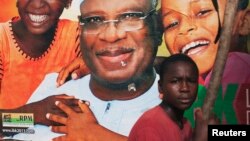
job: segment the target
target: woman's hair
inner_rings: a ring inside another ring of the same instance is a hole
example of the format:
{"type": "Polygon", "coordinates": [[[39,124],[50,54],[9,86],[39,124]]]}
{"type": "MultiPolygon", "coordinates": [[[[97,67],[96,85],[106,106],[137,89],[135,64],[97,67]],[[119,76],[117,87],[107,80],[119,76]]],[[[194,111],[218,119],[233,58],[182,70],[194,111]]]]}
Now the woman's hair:
{"type": "Polygon", "coordinates": [[[161,63],[160,68],[160,73],[159,71],[160,79],[161,80],[163,80],[164,75],[169,75],[165,73],[169,68],[171,64],[173,64],[177,62],[184,62],[188,63],[192,65],[195,72],[197,76],[197,79],[199,75],[199,71],[197,66],[195,62],[188,56],[184,54],[174,54],[170,56],[165,58],[165,60],[161,63]]]}

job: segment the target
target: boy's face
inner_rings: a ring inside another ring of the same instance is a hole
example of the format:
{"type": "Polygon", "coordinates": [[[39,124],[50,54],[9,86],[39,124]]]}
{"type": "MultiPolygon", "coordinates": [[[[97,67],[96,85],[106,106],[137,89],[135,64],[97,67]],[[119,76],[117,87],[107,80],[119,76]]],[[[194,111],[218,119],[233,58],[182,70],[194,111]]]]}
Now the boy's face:
{"type": "MultiPolygon", "coordinates": [[[[84,25],[82,29],[81,40],[81,47],[83,51],[84,58],[94,77],[103,80],[107,81],[111,83],[123,83],[129,81],[135,77],[140,77],[147,69],[152,68],[152,66],[156,51],[153,36],[150,31],[154,29],[150,29],[145,20],[140,20],[143,25],[140,29],[136,29],[131,31],[125,31],[129,28],[119,27],[117,22],[112,22],[106,23],[106,27],[102,28],[100,31],[93,33],[89,33],[94,28],[87,30],[84,25]]],[[[84,22],[89,22],[112,21],[123,18],[132,19],[141,15],[144,15],[153,9],[148,0],[102,0],[85,0],[81,5],[81,18],[86,20],[84,22]],[[142,13],[144,14],[137,14],[142,13]]],[[[126,26],[131,26],[132,24],[129,25],[127,19],[126,26]]]]}
{"type": "MultiPolygon", "coordinates": [[[[219,22],[218,18],[218,14],[215,9],[211,0],[178,0],[174,1],[170,0],[163,0],[161,5],[162,9],[162,14],[164,29],[164,34],[165,42],[171,54],[182,53],[186,54],[192,58],[196,63],[199,69],[200,74],[203,74],[211,70],[214,63],[218,47],[218,42],[214,43],[216,37],[218,32],[219,22]]],[[[226,0],[219,0],[218,3],[220,11],[220,19],[223,19],[224,12],[226,0]]]]}
{"type": "Polygon", "coordinates": [[[198,82],[198,76],[195,70],[191,64],[186,62],[180,61],[179,62],[175,62],[170,64],[168,68],[169,69],[165,69],[163,80],[160,80],[159,83],[160,93],[163,94],[163,100],[171,106],[171,107],[182,110],[185,110],[190,107],[196,98],[197,94],[198,82]]]}

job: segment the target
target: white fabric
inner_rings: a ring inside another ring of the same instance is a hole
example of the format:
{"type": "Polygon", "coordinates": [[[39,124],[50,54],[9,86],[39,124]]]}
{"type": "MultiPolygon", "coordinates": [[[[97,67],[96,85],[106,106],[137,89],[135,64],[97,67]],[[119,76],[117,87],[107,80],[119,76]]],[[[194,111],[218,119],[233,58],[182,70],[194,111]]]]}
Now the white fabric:
{"type": "MultiPolygon", "coordinates": [[[[77,98],[91,102],[90,103],[90,107],[98,121],[101,125],[115,132],[123,135],[128,136],[131,129],[137,120],[144,112],[153,107],[160,104],[161,100],[159,98],[159,94],[158,90],[157,81],[159,79],[158,75],[155,81],[151,88],[144,94],[134,99],[122,101],[118,100],[107,101],[103,101],[95,97],[90,91],[89,86],[90,75],[78,80],[73,80],[68,82],[62,86],[56,89],[56,79],[58,74],[54,73],[46,76],[45,80],[41,84],[29,100],[28,103],[32,103],[33,102],[38,101],[52,95],[62,94],[66,94],[74,96],[77,98]],[[107,108],[108,104],[110,105],[108,111],[107,108]]],[[[34,130],[35,128],[35,134],[18,134],[14,136],[14,139],[35,140],[39,140],[44,141],[49,140],[61,134],[52,133],[48,127],[40,125],[35,125],[34,130]]]]}

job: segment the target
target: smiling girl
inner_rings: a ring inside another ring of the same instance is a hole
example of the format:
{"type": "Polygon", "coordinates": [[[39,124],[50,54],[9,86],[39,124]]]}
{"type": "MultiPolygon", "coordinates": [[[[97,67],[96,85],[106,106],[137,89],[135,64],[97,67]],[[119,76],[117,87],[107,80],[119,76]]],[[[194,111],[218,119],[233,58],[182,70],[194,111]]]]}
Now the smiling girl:
{"type": "MultiPolygon", "coordinates": [[[[191,57],[196,63],[199,69],[199,74],[203,80],[202,84],[207,87],[209,83],[219,44],[220,35],[223,23],[224,13],[227,0],[180,0],[176,1],[166,0],[162,0],[161,10],[164,29],[164,36],[167,47],[171,54],[182,53],[191,57]]],[[[229,52],[223,75],[221,82],[224,94],[229,84],[238,84],[239,88],[243,84],[250,84],[250,54],[239,52],[229,52]]],[[[248,4],[248,0],[241,0],[239,4],[232,35],[232,41],[231,46],[234,47],[238,45],[236,40],[242,35],[243,20],[246,15],[246,8],[248,4]]],[[[246,123],[246,116],[244,112],[245,108],[246,96],[237,92],[234,100],[232,104],[236,111],[237,118],[239,123],[246,123]]],[[[230,116],[234,116],[231,112],[230,116]]],[[[226,101],[228,100],[222,99],[226,101]]]]}
{"type": "Polygon", "coordinates": [[[81,55],[79,47],[78,23],[67,20],[58,20],[64,9],[70,6],[72,0],[17,0],[17,6],[20,17],[15,18],[5,23],[0,23],[0,102],[0,108],[6,109],[18,107],[26,103],[26,102],[33,92],[43,79],[46,74],[52,72],[58,72],[66,65],[77,57],[81,55]]]}

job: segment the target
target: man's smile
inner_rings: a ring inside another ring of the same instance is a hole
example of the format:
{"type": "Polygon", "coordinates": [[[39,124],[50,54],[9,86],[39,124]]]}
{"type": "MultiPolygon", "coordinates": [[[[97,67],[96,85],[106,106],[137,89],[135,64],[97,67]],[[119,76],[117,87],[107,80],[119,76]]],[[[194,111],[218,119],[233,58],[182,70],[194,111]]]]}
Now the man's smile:
{"type": "Polygon", "coordinates": [[[102,60],[102,61],[112,63],[118,63],[116,62],[120,63],[122,61],[126,60],[131,56],[135,49],[131,48],[119,48],[115,49],[111,48],[112,49],[107,49],[100,51],[96,52],[96,56],[102,60]]]}

